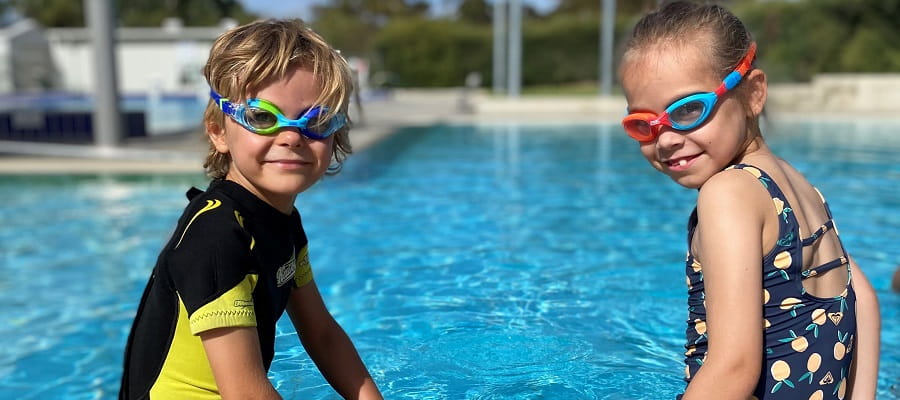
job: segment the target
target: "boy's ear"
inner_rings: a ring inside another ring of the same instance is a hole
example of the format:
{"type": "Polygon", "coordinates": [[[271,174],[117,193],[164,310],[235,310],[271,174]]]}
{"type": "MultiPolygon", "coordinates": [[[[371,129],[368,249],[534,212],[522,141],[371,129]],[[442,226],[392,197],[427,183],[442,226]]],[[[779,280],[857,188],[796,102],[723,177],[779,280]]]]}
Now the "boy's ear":
{"type": "Polygon", "coordinates": [[[757,117],[762,113],[767,97],[767,78],[764,72],[759,69],[753,69],[748,74],[746,78],[747,82],[747,104],[749,113],[748,117],[757,117]]]}
{"type": "Polygon", "coordinates": [[[224,127],[213,121],[207,121],[206,124],[206,132],[210,140],[210,141],[219,153],[226,154],[228,153],[228,146],[225,140],[225,131],[224,127]]]}

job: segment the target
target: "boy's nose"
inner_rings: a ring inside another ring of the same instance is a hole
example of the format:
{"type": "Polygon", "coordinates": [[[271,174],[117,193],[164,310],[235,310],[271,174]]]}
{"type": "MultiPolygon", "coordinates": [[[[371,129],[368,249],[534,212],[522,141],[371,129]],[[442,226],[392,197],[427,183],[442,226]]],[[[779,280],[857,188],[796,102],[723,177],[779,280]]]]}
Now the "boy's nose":
{"type": "Polygon", "coordinates": [[[276,144],[283,146],[295,147],[300,145],[304,143],[307,139],[301,134],[297,128],[284,128],[279,131],[276,136],[276,144]]]}

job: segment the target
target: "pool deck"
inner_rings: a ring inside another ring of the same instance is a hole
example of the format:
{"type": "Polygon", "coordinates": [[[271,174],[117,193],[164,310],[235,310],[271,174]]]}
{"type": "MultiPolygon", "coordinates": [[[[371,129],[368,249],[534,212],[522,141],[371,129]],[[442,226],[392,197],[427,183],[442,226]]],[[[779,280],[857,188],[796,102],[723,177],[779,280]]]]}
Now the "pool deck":
{"type": "MultiPolygon", "coordinates": [[[[554,97],[550,98],[530,98],[515,100],[493,97],[483,93],[464,94],[462,89],[440,90],[408,90],[396,91],[364,102],[362,113],[351,106],[351,116],[356,124],[351,133],[351,142],[355,152],[362,151],[401,127],[490,121],[543,122],[601,121],[608,117],[619,114],[624,102],[622,98],[594,99],[554,97]]],[[[105,148],[88,145],[77,145],[0,141],[0,175],[48,174],[137,173],[202,173],[202,164],[207,148],[206,140],[199,128],[195,131],[152,137],[126,139],[115,147],[105,148]]]]}
{"type": "MultiPolygon", "coordinates": [[[[401,127],[464,123],[582,123],[615,122],[621,119],[626,102],[621,96],[599,97],[527,96],[514,99],[492,96],[484,92],[468,93],[461,89],[437,90],[399,90],[364,102],[362,114],[356,109],[351,108],[351,116],[357,124],[351,132],[351,142],[355,152],[362,151],[401,127]]],[[[202,173],[202,164],[207,148],[205,139],[199,128],[195,131],[162,136],[129,139],[112,148],[102,148],[89,145],[71,145],[9,141],[0,141],[0,175],[124,173],[146,174],[169,173],[202,173]]],[[[900,112],[888,112],[869,116],[877,119],[898,117],[900,112]]],[[[820,113],[820,117],[842,118],[832,113],[820,113]]],[[[810,113],[803,113],[802,118],[811,118],[810,113]]],[[[776,117],[791,115],[774,113],[776,117]]]]}

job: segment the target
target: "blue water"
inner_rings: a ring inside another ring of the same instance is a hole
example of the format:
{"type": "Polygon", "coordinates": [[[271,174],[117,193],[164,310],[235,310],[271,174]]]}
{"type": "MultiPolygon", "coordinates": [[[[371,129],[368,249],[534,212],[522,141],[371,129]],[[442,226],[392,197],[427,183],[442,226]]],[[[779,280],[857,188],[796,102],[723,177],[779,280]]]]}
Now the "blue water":
{"type": "MultiPolygon", "coordinates": [[[[615,126],[529,126],[485,125],[481,126],[441,126],[403,130],[375,147],[351,157],[342,173],[313,187],[296,202],[311,242],[311,258],[317,281],[328,307],[353,340],[387,399],[668,399],[683,388],[681,359],[686,297],[684,282],[685,223],[696,196],[651,169],[615,126]]],[[[0,364],[0,398],[35,399],[114,399],[126,336],[147,276],[185,203],[183,192],[191,185],[206,186],[203,175],[177,176],[92,176],[0,177],[0,364]]],[[[900,126],[858,123],[800,124],[776,124],[767,135],[774,150],[808,175],[829,200],[846,245],[878,290],[884,323],[879,399],[900,398],[900,325],[900,295],[889,291],[891,273],[900,260],[900,165],[900,135],[886,135],[900,126]]],[[[288,320],[282,320],[270,379],[287,399],[327,399],[338,398],[303,351],[288,320]]]]}

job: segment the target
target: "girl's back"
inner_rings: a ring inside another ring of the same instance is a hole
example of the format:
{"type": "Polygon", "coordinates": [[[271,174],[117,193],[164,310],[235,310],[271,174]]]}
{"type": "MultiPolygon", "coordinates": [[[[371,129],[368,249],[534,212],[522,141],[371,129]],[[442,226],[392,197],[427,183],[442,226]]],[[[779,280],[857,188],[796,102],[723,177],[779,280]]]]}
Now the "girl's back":
{"type": "MultiPolygon", "coordinates": [[[[728,179],[751,186],[749,190],[765,195],[744,197],[738,207],[748,211],[763,210],[763,224],[758,268],[741,272],[761,276],[764,356],[754,394],[760,398],[843,398],[848,386],[845,379],[849,376],[853,341],[856,330],[855,293],[849,281],[849,260],[842,247],[826,204],[818,192],[802,175],[786,162],[775,157],[763,146],[728,169],[713,183],[728,179]]],[[[689,318],[687,332],[686,377],[689,382],[707,359],[710,349],[708,336],[717,333],[707,328],[707,301],[721,302],[716,296],[708,298],[704,276],[704,260],[699,254],[711,250],[700,248],[697,242],[710,243],[709,240],[694,240],[705,233],[696,229],[700,218],[728,219],[730,215],[714,215],[717,206],[702,203],[691,219],[689,237],[692,243],[685,271],[689,284],[689,318]]],[[[728,267],[720,264],[712,267],[721,270],[728,267]]]]}
{"type": "MultiPolygon", "coordinates": [[[[798,223],[800,236],[805,238],[818,230],[831,219],[827,206],[825,194],[821,194],[804,176],[786,161],[770,154],[752,162],[768,173],[783,193],[788,204],[792,205],[792,212],[798,223]]],[[[834,229],[829,229],[812,245],[803,247],[802,258],[802,270],[807,270],[830,262],[844,255],[844,250],[835,221],[834,229]]],[[[833,269],[804,280],[803,285],[807,292],[819,297],[837,297],[845,288],[848,281],[848,269],[833,269]]],[[[770,247],[776,242],[767,233],[762,242],[770,247]]]]}

